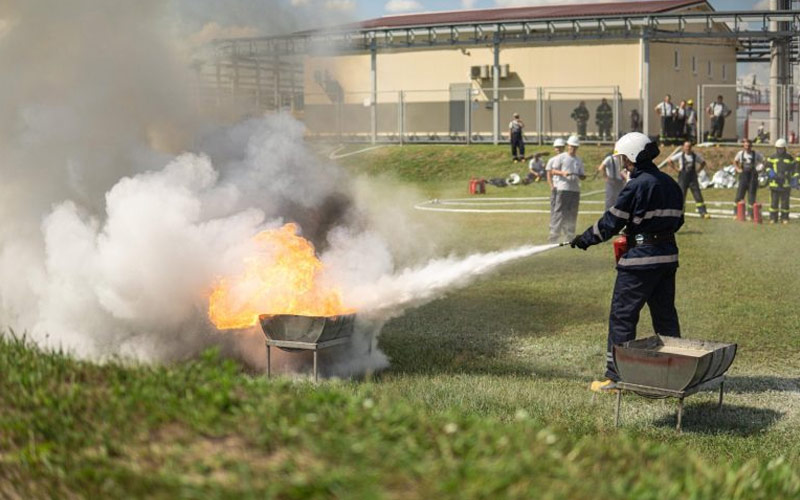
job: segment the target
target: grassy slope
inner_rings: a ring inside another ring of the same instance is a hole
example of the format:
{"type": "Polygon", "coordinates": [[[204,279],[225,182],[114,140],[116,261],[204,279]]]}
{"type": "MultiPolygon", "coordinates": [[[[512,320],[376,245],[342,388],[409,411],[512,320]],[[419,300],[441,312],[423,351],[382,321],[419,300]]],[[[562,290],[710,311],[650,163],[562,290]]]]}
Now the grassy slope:
{"type": "MultiPolygon", "coordinates": [[[[493,276],[388,323],[380,341],[393,366],[375,380],[326,382],[317,387],[305,382],[246,376],[238,366],[211,353],[196,361],[167,368],[84,364],[58,354],[43,354],[13,338],[0,341],[0,497],[141,496],[202,498],[246,495],[303,498],[313,496],[375,497],[660,498],[797,498],[800,494],[800,356],[800,321],[793,298],[800,289],[800,271],[791,262],[800,227],[752,226],[725,220],[688,220],[679,240],[682,252],[678,306],[686,336],[739,342],[741,351],[732,369],[726,406],[720,412],[713,408],[714,395],[697,395],[687,400],[684,435],[674,434],[674,403],[627,397],[623,409],[623,429],[613,429],[611,397],[591,401],[585,386],[600,370],[603,357],[605,321],[614,273],[608,245],[583,252],[560,250],[515,263],[493,276]]],[[[513,168],[502,148],[425,147],[384,148],[344,161],[354,171],[386,175],[435,197],[463,196],[469,174],[506,176],[513,168]]],[[[440,252],[468,253],[545,239],[547,216],[502,214],[480,215],[410,213],[411,217],[446,228],[440,252]]],[[[492,196],[545,195],[544,185],[493,190],[492,196]]],[[[593,164],[603,152],[585,147],[582,154],[593,164]]],[[[709,197],[728,200],[730,192],[716,192],[709,197]]],[[[600,181],[586,183],[586,190],[602,187],[600,181]]],[[[593,218],[581,215],[580,226],[589,225],[593,218]]],[[[650,332],[646,312],[640,330],[650,332]]]]}

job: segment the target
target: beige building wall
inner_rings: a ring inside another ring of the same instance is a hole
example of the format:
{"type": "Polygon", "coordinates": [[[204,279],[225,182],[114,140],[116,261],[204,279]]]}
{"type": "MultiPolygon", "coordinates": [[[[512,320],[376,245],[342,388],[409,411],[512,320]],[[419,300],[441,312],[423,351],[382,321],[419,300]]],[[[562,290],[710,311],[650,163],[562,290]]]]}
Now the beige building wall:
{"type": "MultiPolygon", "coordinates": [[[[732,113],[726,121],[725,136],[732,137],[736,135],[736,54],[735,47],[731,45],[719,45],[719,41],[710,41],[702,44],[651,42],[650,49],[650,121],[649,134],[658,134],[660,130],[660,119],[654,109],[657,104],[662,101],[665,94],[671,94],[672,100],[676,105],[682,100],[694,99],[698,108],[698,85],[713,85],[706,89],[703,99],[706,106],[719,95],[723,95],[724,101],[731,109],[732,113]]],[[[709,129],[710,123],[705,119],[704,129],[709,129]]]]}

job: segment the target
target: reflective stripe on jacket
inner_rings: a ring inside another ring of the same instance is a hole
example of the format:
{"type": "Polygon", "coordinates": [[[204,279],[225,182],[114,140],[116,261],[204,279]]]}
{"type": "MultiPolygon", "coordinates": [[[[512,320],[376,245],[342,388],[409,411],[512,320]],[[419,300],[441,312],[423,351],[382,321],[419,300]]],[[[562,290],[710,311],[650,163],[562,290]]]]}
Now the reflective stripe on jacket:
{"type": "MultiPolygon", "coordinates": [[[[581,235],[581,240],[588,245],[594,245],[608,240],[625,228],[628,235],[676,232],[684,223],[683,207],[684,203],[683,194],[677,182],[668,175],[660,171],[652,162],[638,163],[629,181],[623,189],[613,207],[609,208],[598,221],[581,235]]],[[[678,267],[678,248],[674,242],[637,246],[628,250],[618,262],[617,269],[640,270],[664,267],[678,267]]]]}

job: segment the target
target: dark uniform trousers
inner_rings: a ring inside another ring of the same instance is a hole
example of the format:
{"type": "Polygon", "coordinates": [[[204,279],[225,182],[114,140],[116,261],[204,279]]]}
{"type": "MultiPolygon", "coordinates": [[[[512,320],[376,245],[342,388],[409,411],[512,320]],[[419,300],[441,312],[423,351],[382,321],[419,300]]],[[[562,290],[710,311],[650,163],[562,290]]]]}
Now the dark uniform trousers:
{"type": "Polygon", "coordinates": [[[674,305],[676,268],[661,268],[649,270],[625,270],[619,269],[614,288],[609,319],[609,332],[607,346],[607,364],[606,377],[616,381],[619,380],[613,358],[613,346],[636,339],[636,330],[641,310],[645,304],[649,306],[654,332],[660,335],[680,337],[680,329],[677,311],[674,305]]]}
{"type": "MultiPolygon", "coordinates": [[[[735,200],[735,203],[737,203],[745,198],[745,194],[747,194],[747,214],[752,217],[753,213],[753,206],[756,200],[756,196],[758,188],[758,175],[755,169],[749,168],[751,169],[744,169],[739,176],[739,183],[735,200]]],[[[736,212],[736,206],[733,211],[736,212]]]]}
{"type": "Polygon", "coordinates": [[[523,136],[521,132],[512,132],[510,139],[512,155],[514,159],[520,159],[525,157],[525,146],[523,136]]]}
{"type": "Polygon", "coordinates": [[[770,204],[770,221],[778,221],[778,213],[780,208],[780,220],[789,220],[790,200],[790,187],[771,187],[770,192],[771,197],[770,204]]]}
{"type": "Polygon", "coordinates": [[[697,173],[694,167],[689,169],[682,169],[679,174],[678,179],[678,183],[683,193],[685,202],[687,190],[690,190],[695,201],[697,210],[702,215],[706,214],[706,209],[703,196],[698,182],[697,173]]]}
{"type": "Polygon", "coordinates": [[[717,139],[721,139],[723,132],[725,124],[725,116],[720,116],[716,117],[711,117],[711,137],[717,139]]]}

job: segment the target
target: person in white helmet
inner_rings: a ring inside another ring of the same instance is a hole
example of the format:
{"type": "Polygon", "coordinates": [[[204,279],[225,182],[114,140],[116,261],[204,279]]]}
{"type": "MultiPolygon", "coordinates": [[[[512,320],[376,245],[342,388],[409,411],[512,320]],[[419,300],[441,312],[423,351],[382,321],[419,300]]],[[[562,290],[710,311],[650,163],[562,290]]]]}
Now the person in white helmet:
{"type": "Polygon", "coordinates": [[[664,336],[680,337],[680,327],[675,304],[675,279],[678,266],[678,251],[674,234],[683,224],[683,193],[676,181],[666,173],[660,171],[653,161],[660,153],[658,146],[642,133],[634,132],[625,135],[615,144],[615,153],[631,176],[616,201],[593,226],[571,241],[571,247],[585,250],[590,246],[608,240],[624,229],[628,247],[617,263],[617,276],[611,303],[608,332],[605,380],[592,382],[591,389],[595,391],[615,390],[619,377],[614,360],[614,346],[635,339],[641,309],[648,304],[654,332],[664,336]]]}
{"type": "Polygon", "coordinates": [[[573,135],[566,140],[567,151],[556,156],[553,160],[550,172],[553,180],[553,185],[555,192],[551,214],[549,242],[558,242],[562,233],[569,239],[574,238],[579,206],[580,194],[580,180],[585,179],[585,171],[583,161],[576,155],[580,144],[578,137],[573,135]]]}
{"type": "Polygon", "coordinates": [[[553,143],[553,147],[555,152],[553,157],[548,160],[545,168],[547,176],[547,180],[550,190],[550,214],[552,219],[556,193],[553,181],[552,169],[555,158],[563,152],[566,145],[565,141],[561,138],[556,138],[553,143]]]}
{"type": "Polygon", "coordinates": [[[790,200],[790,192],[792,187],[798,187],[798,179],[800,175],[794,158],[786,151],[787,143],[785,139],[781,138],[775,142],[776,153],[767,158],[768,186],[770,190],[770,206],[769,211],[770,223],[777,223],[780,209],[780,221],[785,224],[789,223],[790,200]]]}

